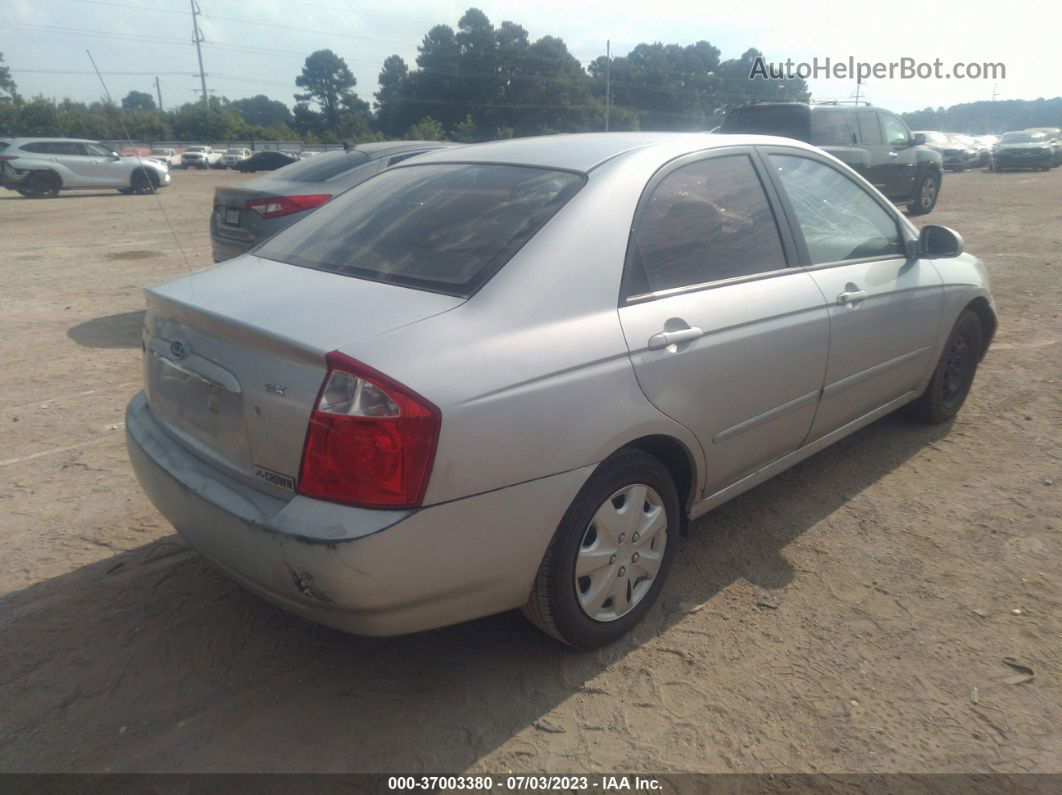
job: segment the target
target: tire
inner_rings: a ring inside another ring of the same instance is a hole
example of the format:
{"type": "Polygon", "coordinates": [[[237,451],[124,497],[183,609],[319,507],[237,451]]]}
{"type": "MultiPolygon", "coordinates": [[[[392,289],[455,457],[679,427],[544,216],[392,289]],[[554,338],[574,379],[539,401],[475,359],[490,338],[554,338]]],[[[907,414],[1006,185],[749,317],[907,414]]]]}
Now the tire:
{"type": "Polygon", "coordinates": [[[908,208],[908,215],[920,215],[927,214],[933,210],[938,199],[941,182],[940,175],[931,172],[925,174],[919,181],[917,190],[908,208]]]}
{"type": "Polygon", "coordinates": [[[138,194],[148,194],[153,193],[158,189],[159,180],[158,176],[152,171],[148,171],[143,169],[138,169],[132,173],[129,191],[138,194]]]}
{"type": "Polygon", "coordinates": [[[945,423],[955,417],[966,399],[973,381],[982,351],[983,330],[980,318],[973,310],[966,309],[960,315],[946,343],[940,359],[924,392],[907,406],[909,416],[931,424],[945,423]]]}
{"type": "Polygon", "coordinates": [[[25,189],[16,189],[16,192],[20,195],[26,198],[31,198],[32,196],[31,192],[25,189]]]}
{"type": "Polygon", "coordinates": [[[541,563],[528,601],[523,610],[525,616],[542,631],[565,643],[580,649],[590,649],[613,643],[631,630],[647,613],[658,596],[677,551],[681,521],[681,509],[676,487],[667,469],[657,458],[637,449],[625,449],[603,462],[585,483],[561,520],[541,563]],[[643,498],[636,517],[627,513],[639,497],[643,498]],[[585,576],[576,577],[576,565],[580,562],[587,566],[585,576]],[[656,573],[649,576],[654,564],[646,565],[646,561],[655,561],[656,573]]]}
{"type": "Polygon", "coordinates": [[[27,193],[34,198],[51,198],[57,196],[61,188],[61,180],[54,172],[35,172],[29,179],[27,193]]]}

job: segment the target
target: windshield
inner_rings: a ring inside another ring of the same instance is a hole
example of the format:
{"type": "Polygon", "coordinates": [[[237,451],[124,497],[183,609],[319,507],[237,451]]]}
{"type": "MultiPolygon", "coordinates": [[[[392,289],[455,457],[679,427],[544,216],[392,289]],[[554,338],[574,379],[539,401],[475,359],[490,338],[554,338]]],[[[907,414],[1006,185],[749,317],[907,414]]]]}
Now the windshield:
{"type": "Polygon", "coordinates": [[[205,147],[192,146],[185,149],[186,152],[201,153],[206,151],[205,147]]]}
{"type": "Polygon", "coordinates": [[[1001,142],[1006,143],[1021,143],[1040,142],[1046,140],[1046,136],[1042,133],[1028,132],[1007,132],[1002,135],[1001,142]]]}
{"type": "Polygon", "coordinates": [[[273,237],[254,252],[259,256],[314,269],[468,297],[494,275],[584,184],[582,175],[531,167],[485,164],[434,164],[395,168],[363,182],[303,220],[273,237]]]}
{"type": "Polygon", "coordinates": [[[356,151],[349,152],[337,151],[327,153],[311,158],[298,161],[284,168],[282,177],[287,180],[302,182],[321,182],[347,172],[370,161],[368,157],[364,152],[356,151]]]}

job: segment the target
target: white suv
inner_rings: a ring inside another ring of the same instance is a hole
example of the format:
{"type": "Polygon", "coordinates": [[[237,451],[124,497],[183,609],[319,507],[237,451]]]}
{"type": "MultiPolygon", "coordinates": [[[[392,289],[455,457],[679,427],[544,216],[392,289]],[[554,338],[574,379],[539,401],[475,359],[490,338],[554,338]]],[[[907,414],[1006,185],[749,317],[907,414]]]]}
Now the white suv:
{"type": "Polygon", "coordinates": [[[219,166],[222,157],[222,153],[214,150],[211,146],[196,145],[187,147],[183,150],[182,157],[182,168],[197,168],[202,169],[215,167],[219,166]]]}
{"type": "Polygon", "coordinates": [[[123,193],[149,193],[170,183],[169,166],[154,160],[132,156],[121,156],[106,145],[91,140],[62,138],[18,138],[0,140],[0,185],[28,197],[55,197],[60,190],[114,188],[123,193]]]}
{"type": "Polygon", "coordinates": [[[251,151],[245,148],[233,148],[227,150],[224,154],[221,162],[224,167],[229,168],[235,168],[241,162],[251,157],[251,151]]]}

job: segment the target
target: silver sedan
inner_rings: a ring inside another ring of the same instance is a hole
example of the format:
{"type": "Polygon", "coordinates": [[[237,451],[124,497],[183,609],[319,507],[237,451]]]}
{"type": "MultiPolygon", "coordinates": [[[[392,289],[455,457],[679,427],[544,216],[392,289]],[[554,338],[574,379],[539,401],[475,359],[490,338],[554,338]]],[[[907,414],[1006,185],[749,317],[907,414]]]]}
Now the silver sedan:
{"type": "Polygon", "coordinates": [[[881,194],[835,158],[786,138],[633,132],[532,138],[433,152],[380,172],[242,257],[149,290],[144,336],[146,390],[134,397],[127,411],[128,448],[137,477],[152,501],[186,539],[251,590],[302,616],[361,634],[402,634],[516,608],[561,641],[586,648],[612,642],[632,628],[652,608],[689,521],[901,406],[930,423],[948,421],[962,406],[997,323],[985,269],[950,229],[927,225],[920,234],[881,194]]]}

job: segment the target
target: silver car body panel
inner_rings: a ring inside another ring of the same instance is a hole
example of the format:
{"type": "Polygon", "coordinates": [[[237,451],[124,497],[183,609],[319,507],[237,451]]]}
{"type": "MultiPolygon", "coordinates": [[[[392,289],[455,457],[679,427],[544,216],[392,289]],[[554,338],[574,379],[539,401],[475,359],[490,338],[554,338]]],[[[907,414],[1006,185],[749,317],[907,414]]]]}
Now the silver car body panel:
{"type": "MultiPolygon", "coordinates": [[[[518,162],[587,173],[587,184],[473,296],[467,300],[245,256],[150,290],[145,335],[150,404],[138,397],[129,408],[129,446],[137,476],[168,519],[197,546],[256,590],[304,615],[355,631],[386,634],[454,622],[521,605],[559,518],[597,464],[628,443],[650,436],[667,438],[685,450],[694,475],[688,508],[695,517],[907,402],[922,391],[959,312],[977,298],[991,304],[985,268],[974,258],[888,260],[788,269],[620,303],[623,264],[636,205],[651,176],[672,160],[700,150],[767,145],[824,156],[873,192],[864,180],[816,149],[787,139],[695,134],[613,134],[526,139],[423,154],[416,162],[518,162]],[[441,430],[423,508],[410,512],[366,510],[308,499],[258,477],[255,466],[296,477],[307,421],[325,373],[324,353],[336,348],[430,399],[442,412],[441,430]],[[696,318],[705,332],[694,344],[651,350],[647,340],[673,317],[696,318]],[[194,371],[184,388],[198,407],[189,418],[181,401],[157,387],[170,365],[194,371]],[[838,304],[836,290],[855,278],[868,295],[860,307],[838,304]],[[283,384],[283,396],[265,386],[283,384]]],[[[883,200],[911,242],[918,238],[915,227],[883,200]]]]}

